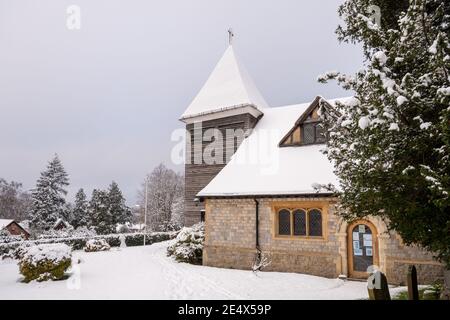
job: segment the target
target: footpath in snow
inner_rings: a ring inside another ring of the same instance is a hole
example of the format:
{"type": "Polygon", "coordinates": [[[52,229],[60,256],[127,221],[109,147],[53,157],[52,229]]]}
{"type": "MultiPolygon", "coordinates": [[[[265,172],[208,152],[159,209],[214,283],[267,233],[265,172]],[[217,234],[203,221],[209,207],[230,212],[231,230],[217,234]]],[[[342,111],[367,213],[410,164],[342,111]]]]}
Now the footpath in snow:
{"type": "Polygon", "coordinates": [[[0,299],[270,299],[367,299],[366,282],[345,281],[292,273],[260,272],[256,274],[250,271],[222,269],[178,263],[166,256],[167,241],[145,247],[115,248],[108,252],[87,253],[80,251],[74,252],[74,256],[82,262],[74,268],[72,276],[66,280],[58,281],[22,283],[16,262],[12,260],[0,261],[0,299]]]}

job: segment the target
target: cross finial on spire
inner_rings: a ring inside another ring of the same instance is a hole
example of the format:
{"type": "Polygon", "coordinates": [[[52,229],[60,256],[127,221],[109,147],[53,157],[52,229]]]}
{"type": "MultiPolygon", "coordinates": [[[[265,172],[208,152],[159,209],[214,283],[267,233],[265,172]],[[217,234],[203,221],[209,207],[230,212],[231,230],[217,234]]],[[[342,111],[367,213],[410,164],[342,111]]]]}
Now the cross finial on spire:
{"type": "Polygon", "coordinates": [[[232,28],[230,28],[228,29],[229,39],[229,45],[232,45],[234,34],[232,28]]]}

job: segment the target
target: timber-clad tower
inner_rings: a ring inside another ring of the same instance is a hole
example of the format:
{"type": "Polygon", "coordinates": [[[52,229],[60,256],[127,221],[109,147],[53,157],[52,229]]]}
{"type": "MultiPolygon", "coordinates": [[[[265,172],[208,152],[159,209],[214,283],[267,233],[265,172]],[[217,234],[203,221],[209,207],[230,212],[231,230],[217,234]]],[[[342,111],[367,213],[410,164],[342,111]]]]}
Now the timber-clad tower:
{"type": "Polygon", "coordinates": [[[203,219],[204,208],[203,204],[197,201],[197,195],[223,168],[237,149],[244,138],[239,133],[244,132],[244,137],[253,129],[258,121],[264,115],[264,109],[268,107],[265,101],[257,89],[248,73],[236,55],[232,43],[233,34],[230,30],[230,45],[201,90],[180,118],[186,125],[187,134],[186,141],[185,188],[185,224],[189,226],[199,222],[203,219]],[[210,152],[212,142],[217,143],[214,151],[210,152]],[[212,155],[213,161],[206,156],[212,155]],[[229,135],[234,131],[237,135],[229,135]],[[219,152],[217,146],[222,146],[219,152]]]}

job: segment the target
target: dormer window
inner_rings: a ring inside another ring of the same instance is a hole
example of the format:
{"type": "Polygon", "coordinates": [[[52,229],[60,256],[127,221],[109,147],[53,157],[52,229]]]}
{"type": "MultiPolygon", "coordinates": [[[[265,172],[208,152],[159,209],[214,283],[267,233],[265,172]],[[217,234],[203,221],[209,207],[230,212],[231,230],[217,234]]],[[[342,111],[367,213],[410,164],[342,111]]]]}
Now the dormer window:
{"type": "Polygon", "coordinates": [[[326,136],[318,114],[319,104],[320,99],[318,96],[311,105],[297,121],[294,127],[284,136],[279,145],[280,147],[297,146],[325,143],[326,141],[326,136]]]}
{"type": "Polygon", "coordinates": [[[325,141],[325,135],[324,135],[322,126],[320,122],[316,122],[314,123],[306,123],[301,126],[300,127],[301,132],[303,132],[303,137],[302,144],[309,144],[324,143],[325,141]]]}

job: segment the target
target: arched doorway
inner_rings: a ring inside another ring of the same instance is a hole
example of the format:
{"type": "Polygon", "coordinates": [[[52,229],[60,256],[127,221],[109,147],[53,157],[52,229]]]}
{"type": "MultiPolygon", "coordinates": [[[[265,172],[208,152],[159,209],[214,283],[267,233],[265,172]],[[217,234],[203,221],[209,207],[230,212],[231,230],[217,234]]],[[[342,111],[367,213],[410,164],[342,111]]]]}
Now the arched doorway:
{"type": "Polygon", "coordinates": [[[348,269],[350,278],[367,278],[369,274],[367,271],[370,266],[374,265],[378,266],[378,250],[377,231],[374,225],[368,221],[364,220],[359,220],[350,224],[347,229],[348,245],[348,269]]]}

